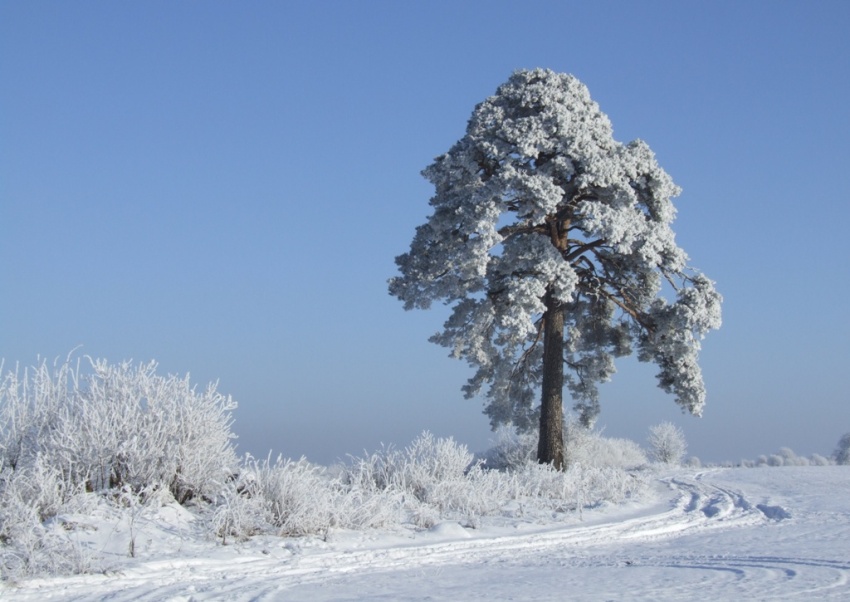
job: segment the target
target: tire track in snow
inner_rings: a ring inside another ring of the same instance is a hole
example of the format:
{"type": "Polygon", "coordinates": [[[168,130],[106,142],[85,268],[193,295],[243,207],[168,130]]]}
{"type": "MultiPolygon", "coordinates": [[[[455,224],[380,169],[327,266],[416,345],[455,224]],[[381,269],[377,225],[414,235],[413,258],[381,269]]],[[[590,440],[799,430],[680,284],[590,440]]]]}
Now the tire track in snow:
{"type": "Polygon", "coordinates": [[[498,566],[500,571],[537,565],[543,560],[562,568],[606,574],[611,570],[635,580],[631,593],[635,598],[690,599],[697,583],[714,591],[742,594],[757,592],[759,598],[799,597],[801,593],[825,597],[846,595],[850,562],[765,555],[707,555],[677,554],[646,556],[649,545],[680,536],[719,533],[726,530],[754,528],[788,518],[773,507],[754,504],[739,491],[710,482],[712,471],[689,476],[677,476],[660,480],[671,492],[669,508],[657,512],[599,524],[581,524],[533,533],[464,538],[460,526],[458,539],[436,543],[417,541],[404,545],[348,550],[338,549],[293,551],[286,549],[229,559],[195,559],[146,562],[125,570],[122,575],[92,584],[92,575],[52,580],[22,599],[111,600],[118,602],[137,600],[188,602],[217,599],[240,600],[285,600],[287,591],[326,585],[329,591],[356,580],[385,579],[391,573],[409,575],[423,569],[456,570],[460,567],[498,566]],[[662,586],[656,583],[659,573],[684,575],[684,579],[665,579],[662,586]]]}
{"type": "Polygon", "coordinates": [[[287,557],[255,556],[229,561],[213,560],[167,561],[149,562],[125,571],[114,583],[119,587],[105,598],[113,601],[146,600],[200,600],[212,597],[253,600],[275,595],[290,587],[327,581],[346,575],[448,565],[476,564],[483,562],[516,562],[525,557],[536,557],[549,550],[574,550],[626,541],[653,540],[672,537],[722,521],[724,529],[736,525],[749,525],[764,519],[743,502],[740,495],[694,479],[672,478],[665,481],[675,493],[675,503],[666,511],[608,523],[572,526],[551,531],[495,537],[485,537],[372,549],[291,554],[287,557]]]}

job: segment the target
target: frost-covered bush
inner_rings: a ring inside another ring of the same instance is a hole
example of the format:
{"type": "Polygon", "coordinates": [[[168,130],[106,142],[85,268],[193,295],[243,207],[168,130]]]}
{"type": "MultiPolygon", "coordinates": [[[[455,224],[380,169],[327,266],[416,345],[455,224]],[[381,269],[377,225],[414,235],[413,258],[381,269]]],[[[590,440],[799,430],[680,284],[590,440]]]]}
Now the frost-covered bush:
{"type": "Polygon", "coordinates": [[[826,466],[830,465],[830,460],[819,454],[815,453],[810,456],[810,464],[814,466],[826,466]]]}
{"type": "Polygon", "coordinates": [[[265,510],[268,521],[278,529],[280,535],[295,536],[327,532],[330,527],[334,525],[337,492],[332,480],[327,477],[324,468],[308,462],[305,458],[295,461],[279,457],[276,462],[248,460],[248,470],[253,478],[253,483],[247,486],[251,495],[261,497],[265,502],[265,510]]]}
{"type": "Polygon", "coordinates": [[[653,457],[657,462],[666,464],[679,465],[684,457],[687,450],[687,444],[683,433],[678,427],[669,422],[663,422],[650,428],[648,440],[653,457]]]}
{"type": "Polygon", "coordinates": [[[531,462],[535,462],[537,457],[538,437],[537,431],[527,431],[519,432],[508,426],[501,426],[495,432],[495,436],[492,447],[481,456],[487,468],[500,470],[520,468],[531,462]]]}
{"type": "Polygon", "coordinates": [[[488,463],[474,462],[466,447],[448,439],[435,438],[429,433],[425,433],[403,450],[385,449],[362,458],[353,458],[342,479],[348,488],[372,494],[394,495],[400,515],[419,527],[428,527],[438,520],[451,518],[473,526],[483,517],[515,512],[505,506],[564,512],[605,501],[621,501],[642,492],[647,484],[640,478],[632,476],[618,467],[572,466],[566,471],[558,471],[548,465],[540,465],[528,449],[533,438],[502,433],[495,450],[487,451],[486,458],[500,459],[499,471],[488,463]]]}
{"type": "Polygon", "coordinates": [[[827,466],[833,463],[831,459],[816,453],[811,454],[809,457],[799,456],[791,449],[787,447],[781,447],[777,454],[761,455],[755,460],[741,460],[739,466],[747,468],[758,467],[806,466],[827,466]]]}
{"type": "Polygon", "coordinates": [[[217,392],[214,385],[199,393],[187,378],[157,376],[155,363],[133,366],[129,363],[113,365],[97,359],[85,373],[68,361],[50,366],[44,360],[32,368],[9,371],[0,382],[0,570],[5,577],[53,572],[87,571],[88,561],[77,545],[71,543],[63,527],[53,520],[57,515],[94,498],[90,491],[109,499],[134,515],[152,498],[165,491],[182,503],[194,498],[214,499],[237,466],[231,432],[233,401],[217,392]]]}
{"type": "Polygon", "coordinates": [[[53,517],[63,512],[77,512],[86,510],[86,496],[81,486],[70,488],[62,478],[60,471],[46,462],[43,458],[37,457],[29,466],[15,470],[7,468],[0,470],[0,578],[14,579],[47,573],[82,572],[90,568],[91,560],[88,554],[68,538],[62,526],[50,522],[53,517]]]}
{"type": "Polygon", "coordinates": [[[767,459],[767,465],[773,467],[779,467],[785,465],[784,459],[781,455],[777,454],[770,454],[767,459]]]}
{"type": "Polygon", "coordinates": [[[498,486],[500,499],[518,502],[524,507],[537,510],[544,509],[557,512],[579,511],[584,507],[593,506],[608,502],[616,503],[638,496],[646,489],[647,485],[643,476],[630,473],[620,468],[604,467],[585,467],[579,464],[574,465],[565,471],[558,471],[550,465],[543,465],[533,462],[520,469],[503,473],[497,472],[486,473],[500,479],[498,486]]]}
{"type": "Polygon", "coordinates": [[[803,456],[798,456],[793,450],[788,447],[781,447],[778,454],[782,459],[782,466],[807,466],[811,464],[810,460],[803,456]]]}
{"type": "Polygon", "coordinates": [[[695,456],[690,456],[685,463],[686,466],[690,468],[697,468],[697,469],[702,467],[702,463],[699,457],[695,456]]]}
{"type": "Polygon", "coordinates": [[[231,541],[244,541],[251,537],[267,530],[270,515],[268,500],[260,494],[254,487],[254,479],[244,480],[240,478],[229,481],[223,486],[214,500],[211,512],[207,516],[207,527],[214,536],[221,539],[222,544],[226,545],[231,541]]]}
{"type": "Polygon", "coordinates": [[[239,475],[226,485],[215,500],[209,521],[211,531],[225,543],[230,539],[241,540],[262,532],[268,532],[283,536],[327,535],[331,528],[356,529],[396,526],[403,522],[403,493],[394,486],[378,486],[374,461],[380,455],[374,454],[369,458],[356,460],[351,467],[336,471],[308,462],[304,457],[296,461],[279,457],[273,463],[270,459],[258,460],[248,456],[244,459],[239,475]]]}
{"type": "Polygon", "coordinates": [[[450,510],[476,512],[481,511],[481,500],[472,501],[479,494],[470,485],[475,479],[473,473],[480,474],[480,464],[473,464],[474,457],[465,445],[459,444],[451,438],[438,438],[425,431],[403,450],[387,448],[363,458],[354,459],[344,478],[348,484],[363,491],[399,493],[406,499],[408,508],[421,515],[418,522],[427,525],[433,517],[450,510]],[[436,514],[427,510],[428,506],[435,509],[436,514]]]}
{"type": "Polygon", "coordinates": [[[579,421],[569,420],[566,425],[566,454],[568,465],[579,465],[583,467],[633,469],[647,464],[647,459],[641,447],[630,439],[606,437],[599,431],[583,427],[579,421]]]}
{"type": "MultiPolygon", "coordinates": [[[[639,445],[628,439],[604,437],[601,432],[584,426],[573,416],[569,416],[565,422],[565,455],[567,467],[578,465],[585,467],[615,467],[629,469],[647,464],[647,458],[639,445]]],[[[496,432],[495,446],[484,454],[485,466],[489,468],[518,470],[537,459],[537,433],[534,431],[526,433],[517,433],[511,429],[503,427],[496,432]]]]}
{"type": "Polygon", "coordinates": [[[836,464],[841,465],[850,465],[850,432],[843,435],[840,439],[833,455],[836,464]]]}
{"type": "MultiPolygon", "coordinates": [[[[38,366],[22,369],[18,367],[2,375],[0,383],[0,468],[5,467],[15,470],[32,464],[44,447],[45,440],[58,423],[63,408],[73,395],[78,375],[69,362],[54,366],[53,372],[43,360],[38,366]]],[[[0,372],[4,368],[0,362],[0,372]]]]}
{"type": "Polygon", "coordinates": [[[18,369],[6,375],[0,388],[0,465],[14,470],[31,465],[38,456],[61,470],[61,479],[69,485],[83,484],[92,491],[130,487],[138,491],[150,487],[169,489],[178,501],[184,502],[195,496],[213,495],[235,467],[231,411],[237,406],[231,399],[217,392],[214,384],[200,393],[189,383],[189,377],[157,376],[155,362],[133,366],[128,362],[112,365],[103,360],[91,361],[91,372],[83,374],[67,362],[51,370],[45,362],[24,372],[20,379],[18,369]]]}

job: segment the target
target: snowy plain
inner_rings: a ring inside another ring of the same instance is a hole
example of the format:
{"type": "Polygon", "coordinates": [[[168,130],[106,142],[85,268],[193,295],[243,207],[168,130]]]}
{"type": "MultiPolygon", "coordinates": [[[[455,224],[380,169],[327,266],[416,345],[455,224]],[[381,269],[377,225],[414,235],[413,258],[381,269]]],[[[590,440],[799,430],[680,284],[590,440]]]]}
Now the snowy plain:
{"type": "Polygon", "coordinates": [[[130,528],[126,518],[81,516],[74,530],[89,534],[87,545],[97,546],[102,556],[111,558],[108,568],[97,573],[0,583],[0,598],[11,601],[74,600],[166,600],[184,602],[206,600],[686,600],[709,597],[715,600],[850,600],[850,466],[786,467],[762,468],[682,468],[655,473],[652,493],[638,502],[585,509],[551,521],[543,519],[489,518],[472,529],[455,522],[441,522],[427,530],[331,532],[325,537],[280,538],[264,536],[225,546],[208,538],[192,514],[176,504],[165,504],[153,514],[138,517],[132,527],[136,543],[136,559],[126,555],[130,528]]]}

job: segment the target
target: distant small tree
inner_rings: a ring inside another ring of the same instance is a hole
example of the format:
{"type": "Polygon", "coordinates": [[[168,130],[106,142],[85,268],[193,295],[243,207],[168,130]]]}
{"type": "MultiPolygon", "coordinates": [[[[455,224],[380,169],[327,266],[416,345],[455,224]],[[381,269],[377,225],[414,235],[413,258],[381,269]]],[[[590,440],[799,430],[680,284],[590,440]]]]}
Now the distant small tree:
{"type": "Polygon", "coordinates": [[[843,435],[839,441],[833,456],[837,465],[850,465],[850,432],[843,435]]]}
{"type": "Polygon", "coordinates": [[[610,121],[591,98],[587,88],[573,76],[538,69],[518,71],[473,111],[464,137],[422,173],[437,189],[430,202],[434,213],[417,229],[409,251],[395,259],[401,274],[389,280],[389,292],[403,301],[406,309],[429,307],[436,300],[454,306],[452,315],[432,341],[451,349],[451,356],[465,359],[477,370],[464,388],[467,398],[477,395],[486,382],[487,413],[493,428],[505,423],[529,432],[539,425],[538,461],[564,467],[562,395],[565,384],[573,397],[582,424],[591,426],[599,413],[598,386],[615,372],[613,358],[637,352],[638,360],[657,363],[659,384],[683,409],[700,416],[706,397],[698,360],[700,340],[707,331],[720,327],[720,297],[709,278],[687,267],[688,257],[675,241],[671,225],[676,212],[671,200],[681,192],[642,140],[624,144],[614,140],[610,121]],[[670,302],[661,294],[666,282],[676,301],[670,302]],[[534,403],[539,389],[540,405],[534,403]]]}
{"type": "Polygon", "coordinates": [[[663,422],[650,428],[650,433],[648,439],[652,452],[652,454],[656,461],[666,464],[672,464],[676,465],[681,464],[687,450],[687,444],[683,433],[680,428],[669,422],[663,422]]]}

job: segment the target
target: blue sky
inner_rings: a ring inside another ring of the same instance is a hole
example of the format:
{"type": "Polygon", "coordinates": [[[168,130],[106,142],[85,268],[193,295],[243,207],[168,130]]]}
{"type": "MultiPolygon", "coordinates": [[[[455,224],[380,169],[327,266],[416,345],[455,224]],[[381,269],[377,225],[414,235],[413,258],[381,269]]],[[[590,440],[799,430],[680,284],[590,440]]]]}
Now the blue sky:
{"type": "Polygon", "coordinates": [[[3,2],[0,6],[0,249],[3,267],[0,300],[0,355],[9,367],[77,353],[112,360],[158,361],[162,373],[190,374],[200,387],[213,380],[240,403],[235,426],[241,451],[301,456],[324,463],[388,443],[404,445],[425,428],[483,450],[491,437],[481,400],[463,400],[460,390],[471,370],[426,340],[448,315],[444,308],[407,313],[385,290],[397,255],[407,250],[415,228],[426,218],[431,189],[418,173],[462,136],[470,112],[517,68],[546,67],[578,76],[611,119],[618,140],[645,139],[684,192],[678,200],[677,240],[725,296],[723,328],[707,337],[701,358],[709,394],[704,418],[686,417],[655,384],[653,367],[627,360],[603,391],[600,424],[608,435],[644,440],[649,426],[668,419],[683,427],[693,454],[710,461],[752,458],[787,445],[800,454],[829,453],[850,424],[847,366],[850,359],[850,244],[846,230],[850,217],[850,3],[844,2],[301,2],[3,2]]]}

